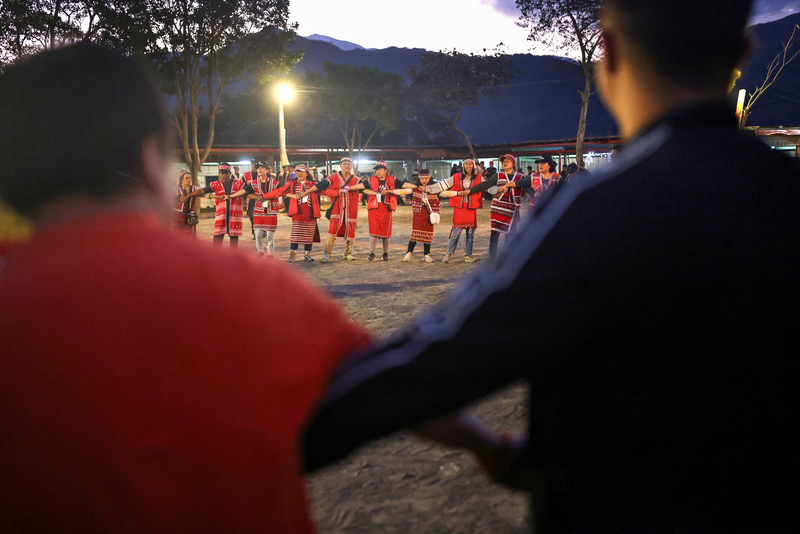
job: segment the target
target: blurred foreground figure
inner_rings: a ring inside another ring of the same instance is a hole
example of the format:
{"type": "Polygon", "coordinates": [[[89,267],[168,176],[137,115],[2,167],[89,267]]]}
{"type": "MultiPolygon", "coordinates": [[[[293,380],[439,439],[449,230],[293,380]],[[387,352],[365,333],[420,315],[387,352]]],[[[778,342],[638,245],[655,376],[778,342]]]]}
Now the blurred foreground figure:
{"type": "Polygon", "coordinates": [[[381,435],[442,416],[522,377],[530,384],[529,439],[514,461],[494,471],[496,477],[530,491],[535,532],[800,532],[800,440],[798,430],[800,364],[795,343],[800,303],[800,172],[798,164],[739,131],[725,91],[732,71],[748,49],[744,30],[751,2],[743,0],[608,0],[601,17],[606,49],[597,71],[600,92],[626,139],[624,149],[600,173],[561,186],[539,204],[532,220],[515,234],[493,263],[478,272],[440,308],[419,318],[418,325],[341,372],[306,436],[308,470],[333,462],[360,444],[381,435]],[[687,182],[679,177],[687,170],[700,179],[687,182]]]}
{"type": "Polygon", "coordinates": [[[0,79],[0,198],[33,220],[37,229],[29,241],[10,248],[0,289],[0,532],[313,532],[307,513],[297,445],[301,427],[340,357],[368,341],[331,302],[277,263],[258,264],[234,251],[213,249],[170,229],[176,184],[167,176],[168,129],[159,104],[160,97],[145,71],[133,61],[87,44],[42,53],[7,69],[0,79]],[[315,336],[301,335],[301,329],[287,330],[278,337],[241,336],[241,325],[231,318],[247,317],[263,325],[275,323],[274,308],[290,323],[308,321],[309,311],[326,316],[325,325],[315,325],[315,336]]]}

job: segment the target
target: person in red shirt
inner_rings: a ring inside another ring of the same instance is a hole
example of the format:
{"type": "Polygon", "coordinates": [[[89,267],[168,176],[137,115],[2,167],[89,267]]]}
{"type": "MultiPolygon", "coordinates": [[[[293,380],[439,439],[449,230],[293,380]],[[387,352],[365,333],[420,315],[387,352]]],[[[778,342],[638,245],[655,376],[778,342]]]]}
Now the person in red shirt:
{"type": "Polygon", "coordinates": [[[298,447],[302,427],[343,357],[369,343],[369,336],[349,320],[334,302],[282,264],[258,261],[235,250],[218,250],[169,229],[173,219],[174,186],[166,176],[170,162],[170,127],[159,102],[163,101],[146,72],[134,59],[85,43],[44,52],[6,68],[0,79],[0,167],[16,180],[0,180],[0,194],[6,203],[33,221],[36,230],[28,241],[11,246],[0,282],[0,482],[0,532],[225,532],[312,533],[298,447]],[[285,324],[280,336],[241,335],[238,316],[266,324],[285,324]],[[327,318],[322,324],[312,321],[311,314],[327,318]],[[313,324],[314,336],[301,326],[313,324]]]}

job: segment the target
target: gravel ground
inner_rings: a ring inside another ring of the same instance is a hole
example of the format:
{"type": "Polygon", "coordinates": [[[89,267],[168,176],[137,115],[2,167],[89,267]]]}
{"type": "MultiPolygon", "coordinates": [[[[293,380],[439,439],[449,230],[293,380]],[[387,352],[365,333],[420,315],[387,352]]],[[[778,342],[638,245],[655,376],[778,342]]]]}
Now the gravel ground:
{"type": "MultiPolygon", "coordinates": [[[[309,476],[308,485],[313,514],[320,532],[506,533],[528,532],[527,495],[500,488],[476,470],[475,463],[469,454],[445,448],[403,432],[367,445],[343,461],[309,476]]],[[[368,246],[366,208],[361,208],[354,254],[358,261],[348,262],[341,259],[344,241],[338,238],[330,263],[321,264],[322,244],[314,244],[315,262],[296,262],[292,267],[308,276],[310,281],[336,298],[351,317],[380,339],[390,335],[401,325],[409,324],[420,312],[433,306],[475,267],[488,260],[489,212],[487,203],[479,214],[473,256],[479,263],[463,263],[463,236],[453,262],[446,264],[439,262],[445,253],[453,212],[448,206],[442,207],[442,223],[438,225],[432,248],[433,264],[422,263],[422,246],[418,244],[411,263],[402,262],[412,225],[410,206],[399,206],[394,219],[390,261],[367,262],[368,246]]],[[[526,429],[526,387],[518,383],[471,406],[471,412],[493,429],[519,433],[526,429]]],[[[285,261],[288,257],[291,220],[281,213],[276,234],[276,257],[262,261],[285,261]]],[[[198,240],[211,239],[214,218],[203,217],[198,227],[198,240]]],[[[256,254],[254,242],[249,235],[250,223],[245,220],[245,236],[240,239],[240,248],[246,253],[256,254]]],[[[327,231],[328,220],[323,218],[319,224],[323,242],[327,231]]]]}

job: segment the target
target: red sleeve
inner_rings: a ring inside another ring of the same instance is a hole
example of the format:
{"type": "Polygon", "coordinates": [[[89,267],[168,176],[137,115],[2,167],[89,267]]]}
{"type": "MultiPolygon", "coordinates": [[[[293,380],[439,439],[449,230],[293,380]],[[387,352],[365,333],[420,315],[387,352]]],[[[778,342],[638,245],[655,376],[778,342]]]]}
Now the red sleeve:
{"type": "Polygon", "coordinates": [[[278,189],[274,189],[270,192],[262,194],[262,198],[266,200],[271,199],[276,199],[285,194],[291,186],[292,182],[288,182],[278,189]]]}

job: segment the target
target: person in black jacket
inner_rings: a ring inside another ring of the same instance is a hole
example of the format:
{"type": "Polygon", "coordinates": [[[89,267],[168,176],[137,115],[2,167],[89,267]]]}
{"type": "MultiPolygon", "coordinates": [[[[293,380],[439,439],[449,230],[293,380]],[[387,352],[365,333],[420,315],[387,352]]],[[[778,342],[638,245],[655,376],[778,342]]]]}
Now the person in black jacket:
{"type": "Polygon", "coordinates": [[[304,437],[309,471],[337,460],[365,441],[442,417],[522,377],[530,385],[529,440],[495,476],[531,491],[532,520],[538,532],[800,532],[800,442],[798,430],[800,364],[795,343],[800,296],[800,165],[737,129],[733,106],[726,96],[729,77],[748,49],[745,27],[750,9],[749,0],[607,0],[601,18],[605,55],[596,69],[599,92],[618,124],[626,147],[591,178],[558,185],[540,200],[531,219],[511,237],[495,259],[477,271],[439,307],[341,371],[304,437]],[[698,180],[681,180],[681,170],[689,170],[698,180]]]}

